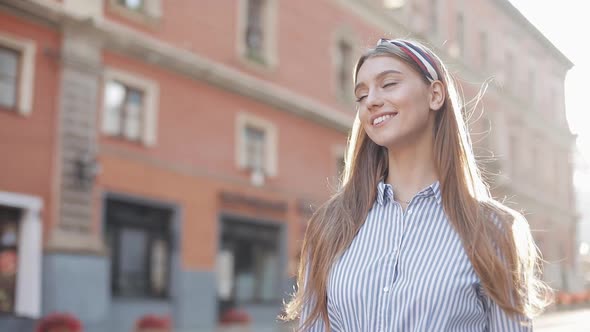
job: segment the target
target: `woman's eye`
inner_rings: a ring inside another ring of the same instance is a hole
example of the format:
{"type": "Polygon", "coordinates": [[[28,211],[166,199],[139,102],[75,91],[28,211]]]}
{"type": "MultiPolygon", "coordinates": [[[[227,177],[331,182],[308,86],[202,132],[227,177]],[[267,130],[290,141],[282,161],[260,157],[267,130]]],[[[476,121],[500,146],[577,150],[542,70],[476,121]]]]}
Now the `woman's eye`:
{"type": "Polygon", "coordinates": [[[383,89],[384,88],[395,85],[398,83],[396,82],[389,82],[391,83],[387,83],[383,85],[383,89]]]}
{"type": "Polygon", "coordinates": [[[356,102],[361,102],[365,97],[366,99],[366,96],[362,96],[358,98],[357,98],[356,102]]]}

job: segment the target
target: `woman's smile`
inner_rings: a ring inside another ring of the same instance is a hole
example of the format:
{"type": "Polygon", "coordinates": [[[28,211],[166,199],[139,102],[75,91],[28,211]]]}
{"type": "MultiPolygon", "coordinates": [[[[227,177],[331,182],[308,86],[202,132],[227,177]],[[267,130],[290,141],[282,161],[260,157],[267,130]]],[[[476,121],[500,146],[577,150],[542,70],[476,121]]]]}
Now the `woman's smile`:
{"type": "Polygon", "coordinates": [[[379,115],[375,117],[373,117],[372,122],[371,124],[375,127],[379,127],[383,126],[396,116],[397,116],[398,113],[396,112],[392,112],[394,113],[386,113],[388,114],[379,115]]]}

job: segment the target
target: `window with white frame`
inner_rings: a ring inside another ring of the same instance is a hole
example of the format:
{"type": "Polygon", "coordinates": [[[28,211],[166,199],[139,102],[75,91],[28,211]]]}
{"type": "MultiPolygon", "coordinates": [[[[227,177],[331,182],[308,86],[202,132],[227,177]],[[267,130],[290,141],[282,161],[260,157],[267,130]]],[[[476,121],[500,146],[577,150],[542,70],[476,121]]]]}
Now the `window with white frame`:
{"type": "Polygon", "coordinates": [[[275,126],[267,120],[245,113],[239,113],[237,117],[236,132],[236,147],[238,168],[254,172],[258,172],[268,176],[275,176],[277,171],[277,131],[275,126]]]}
{"type": "Polygon", "coordinates": [[[251,125],[246,125],[244,129],[245,142],[246,154],[246,164],[247,168],[254,170],[264,170],[265,166],[266,152],[266,134],[263,128],[259,128],[251,125]]]}
{"type": "Polygon", "coordinates": [[[34,83],[34,73],[35,45],[33,41],[24,39],[9,35],[4,34],[0,34],[0,108],[12,110],[24,115],[28,115],[32,110],[32,103],[34,83]]]}
{"type": "Polygon", "coordinates": [[[110,8],[121,15],[134,20],[145,21],[143,22],[161,18],[162,14],[162,0],[110,0],[110,8]]]}
{"type": "Polygon", "coordinates": [[[145,7],[146,1],[144,0],[117,0],[117,1],[120,5],[132,10],[139,11],[141,12],[145,7]]]}
{"type": "Polygon", "coordinates": [[[109,136],[119,137],[126,140],[140,142],[146,145],[155,145],[156,135],[157,103],[158,97],[158,88],[156,83],[147,79],[132,74],[110,69],[105,72],[104,94],[102,122],[103,124],[103,133],[109,136]]]}
{"type": "Polygon", "coordinates": [[[0,47],[0,105],[7,108],[15,108],[17,103],[18,90],[19,72],[20,52],[8,48],[0,47]]]}
{"type": "Polygon", "coordinates": [[[405,0],[383,0],[383,6],[388,9],[398,9],[404,6],[406,2],[405,0]]]}
{"type": "Polygon", "coordinates": [[[247,55],[255,59],[263,59],[265,31],[263,9],[264,11],[264,0],[248,0],[247,19],[245,35],[245,39],[247,55]]]}
{"type": "Polygon", "coordinates": [[[352,74],[353,62],[353,45],[351,41],[344,39],[339,39],[337,45],[336,61],[337,67],[337,79],[338,93],[341,99],[348,101],[352,100],[353,80],[352,74]]]}
{"type": "Polygon", "coordinates": [[[251,62],[266,66],[275,66],[277,61],[276,54],[275,27],[276,13],[276,0],[240,0],[239,5],[238,40],[238,48],[240,55],[251,62]]]}

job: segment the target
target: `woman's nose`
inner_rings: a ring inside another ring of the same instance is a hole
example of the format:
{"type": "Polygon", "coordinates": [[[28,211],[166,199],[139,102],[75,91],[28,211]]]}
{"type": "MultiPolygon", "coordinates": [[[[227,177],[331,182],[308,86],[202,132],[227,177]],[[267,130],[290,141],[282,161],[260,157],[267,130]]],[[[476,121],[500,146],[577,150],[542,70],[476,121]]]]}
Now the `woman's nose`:
{"type": "Polygon", "coordinates": [[[369,92],[366,98],[367,98],[367,107],[370,109],[377,107],[383,106],[383,102],[381,94],[377,91],[375,90],[371,90],[373,91],[369,91],[369,92]]]}

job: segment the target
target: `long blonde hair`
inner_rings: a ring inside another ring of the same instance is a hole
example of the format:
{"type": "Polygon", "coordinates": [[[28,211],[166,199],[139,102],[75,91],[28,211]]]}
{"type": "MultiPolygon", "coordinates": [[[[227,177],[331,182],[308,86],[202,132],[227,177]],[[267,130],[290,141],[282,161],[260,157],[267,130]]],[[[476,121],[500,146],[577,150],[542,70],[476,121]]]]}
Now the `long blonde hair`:
{"type": "MultiPolygon", "coordinates": [[[[535,245],[527,222],[521,214],[492,199],[487,186],[483,181],[474,156],[455,81],[439,58],[430,49],[412,40],[413,45],[418,45],[434,60],[446,91],[445,102],[435,117],[434,138],[435,164],[442,194],[443,207],[449,221],[461,239],[464,248],[487,294],[509,315],[533,317],[540,313],[549,303],[550,290],[539,278],[539,252],[535,245]]],[[[309,306],[309,314],[301,327],[304,331],[320,317],[329,329],[327,305],[327,278],[333,263],[348,247],[363,224],[376,197],[378,181],[386,176],[388,171],[388,154],[385,148],[376,144],[368,137],[361,124],[357,113],[349,139],[345,157],[345,167],[339,188],[330,199],[317,209],[310,219],[303,242],[298,272],[296,293],[290,302],[286,304],[284,319],[296,320],[304,306],[309,306]]],[[[354,70],[354,82],[360,68],[367,59],[378,56],[389,56],[402,60],[421,74],[420,66],[397,46],[387,43],[370,49],[359,58],[354,70]]]]}

